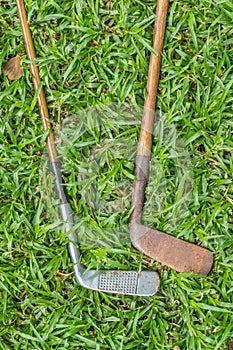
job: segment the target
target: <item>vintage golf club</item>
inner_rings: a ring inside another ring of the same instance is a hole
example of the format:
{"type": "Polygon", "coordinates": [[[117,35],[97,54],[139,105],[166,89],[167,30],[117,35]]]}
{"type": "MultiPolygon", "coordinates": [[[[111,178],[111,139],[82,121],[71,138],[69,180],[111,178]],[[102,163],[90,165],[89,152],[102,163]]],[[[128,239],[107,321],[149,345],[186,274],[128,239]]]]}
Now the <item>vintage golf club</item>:
{"type": "Polygon", "coordinates": [[[153,48],[158,54],[157,56],[151,52],[146,91],[146,97],[144,107],[135,165],[135,175],[137,179],[134,183],[132,197],[132,202],[133,210],[130,221],[130,231],[131,241],[134,246],[145,254],[166,265],[180,272],[192,272],[207,275],[212,267],[213,259],[213,255],[208,250],[157,230],[146,227],[142,223],[142,212],[144,203],[145,191],[148,180],[154,122],[154,112],[156,104],[156,99],[158,84],[162,48],[168,8],[168,0],[158,0],[156,13],[157,19],[155,22],[153,42],[153,48]]]}
{"type": "Polygon", "coordinates": [[[160,282],[158,274],[153,271],[144,271],[140,272],[132,271],[115,270],[111,271],[95,270],[87,270],[79,263],[80,255],[77,246],[77,234],[73,231],[74,223],[72,219],[72,212],[65,195],[62,184],[62,177],[55,145],[53,133],[49,121],[49,115],[44,92],[40,82],[41,82],[37,65],[33,62],[36,57],[32,38],[29,26],[27,20],[27,16],[23,0],[16,0],[20,22],[22,29],[27,55],[30,62],[30,68],[35,92],[40,89],[38,96],[38,105],[44,131],[49,129],[49,133],[46,141],[51,164],[55,177],[55,183],[57,195],[60,201],[60,212],[62,219],[65,224],[64,230],[69,236],[70,241],[68,247],[71,260],[73,264],[74,274],[77,282],[84,287],[90,289],[104,292],[143,296],[148,296],[153,295],[157,292],[160,282]]]}

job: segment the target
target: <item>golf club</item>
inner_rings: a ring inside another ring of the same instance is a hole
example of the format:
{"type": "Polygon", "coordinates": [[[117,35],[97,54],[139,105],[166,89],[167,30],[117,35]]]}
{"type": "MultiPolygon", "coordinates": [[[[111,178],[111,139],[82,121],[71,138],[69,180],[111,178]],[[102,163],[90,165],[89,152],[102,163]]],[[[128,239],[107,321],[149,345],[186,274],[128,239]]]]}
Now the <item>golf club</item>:
{"type": "Polygon", "coordinates": [[[212,267],[213,261],[213,256],[209,250],[203,248],[154,229],[148,228],[142,224],[142,214],[145,196],[145,191],[148,179],[151,153],[152,139],[156,101],[160,68],[161,54],[166,23],[166,19],[168,8],[168,0],[157,0],[156,20],[154,28],[153,47],[157,54],[151,53],[149,67],[145,101],[135,164],[135,175],[137,179],[134,183],[132,195],[132,203],[133,211],[130,220],[130,230],[131,242],[138,250],[160,262],[164,265],[168,266],[180,272],[192,272],[207,275],[212,267]]]}
{"type": "Polygon", "coordinates": [[[20,22],[24,38],[27,55],[30,62],[30,68],[35,92],[38,92],[38,106],[44,131],[50,130],[46,140],[49,156],[55,179],[55,184],[57,195],[60,201],[60,212],[62,220],[64,223],[64,230],[69,236],[70,241],[68,244],[68,248],[71,260],[73,264],[74,274],[77,282],[84,287],[90,289],[104,292],[143,296],[148,296],[153,295],[157,292],[160,282],[158,274],[153,271],[142,271],[142,272],[118,270],[109,271],[99,270],[88,270],[79,263],[80,255],[77,245],[77,232],[72,232],[74,225],[72,218],[72,212],[65,195],[62,184],[62,176],[54,140],[53,134],[49,120],[49,114],[46,102],[44,90],[41,85],[38,66],[34,62],[36,56],[33,42],[29,26],[27,20],[27,15],[23,0],[16,0],[20,22]]]}

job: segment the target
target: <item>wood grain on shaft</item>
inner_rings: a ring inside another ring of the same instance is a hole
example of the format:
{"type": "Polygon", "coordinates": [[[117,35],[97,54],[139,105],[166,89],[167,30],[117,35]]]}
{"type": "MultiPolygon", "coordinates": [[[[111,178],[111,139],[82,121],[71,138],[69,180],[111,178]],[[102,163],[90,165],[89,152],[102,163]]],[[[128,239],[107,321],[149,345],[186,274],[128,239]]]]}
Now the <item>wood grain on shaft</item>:
{"type": "Polygon", "coordinates": [[[154,122],[154,112],[156,104],[156,100],[160,70],[161,53],[162,51],[165,28],[166,24],[166,20],[168,8],[168,0],[158,0],[157,4],[155,26],[154,24],[153,46],[152,44],[153,49],[157,52],[157,55],[151,53],[148,73],[148,77],[146,91],[146,95],[141,128],[138,146],[137,156],[138,155],[150,156],[151,150],[152,141],[152,137],[154,122]]]}
{"type": "Polygon", "coordinates": [[[27,53],[28,58],[31,62],[30,63],[30,68],[32,76],[34,88],[35,91],[37,91],[39,87],[40,91],[38,98],[38,105],[43,127],[45,131],[49,128],[50,130],[49,134],[47,138],[47,143],[49,155],[51,162],[57,162],[57,153],[55,147],[53,134],[51,128],[49,121],[49,114],[43,88],[40,85],[41,82],[37,65],[33,62],[36,58],[34,46],[29,26],[27,21],[27,17],[25,8],[23,0],[16,0],[16,3],[18,10],[19,17],[21,25],[27,53]]]}
{"type": "Polygon", "coordinates": [[[154,28],[153,43],[153,48],[158,54],[151,53],[148,74],[148,78],[146,90],[146,95],[143,113],[139,140],[135,165],[135,175],[137,179],[133,184],[132,199],[132,207],[134,208],[130,220],[131,223],[140,223],[141,221],[146,187],[148,179],[152,139],[156,101],[160,71],[161,51],[162,51],[164,35],[166,23],[166,19],[168,8],[168,0],[157,0],[156,17],[154,28]]]}

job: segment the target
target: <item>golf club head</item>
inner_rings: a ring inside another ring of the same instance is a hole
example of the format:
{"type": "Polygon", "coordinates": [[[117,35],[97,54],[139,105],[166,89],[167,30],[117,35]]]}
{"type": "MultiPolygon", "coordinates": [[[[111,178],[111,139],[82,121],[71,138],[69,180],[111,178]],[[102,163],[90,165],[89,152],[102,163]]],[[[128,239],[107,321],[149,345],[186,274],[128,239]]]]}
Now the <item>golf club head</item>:
{"type": "Polygon", "coordinates": [[[82,286],[88,289],[110,293],[122,294],[140,296],[152,296],[157,292],[160,284],[160,280],[158,274],[153,271],[145,271],[139,272],[135,271],[113,270],[89,270],[80,264],[80,254],[77,245],[77,236],[76,232],[72,230],[74,226],[72,211],[67,202],[60,205],[60,211],[64,224],[64,231],[69,234],[70,242],[68,243],[68,247],[70,258],[73,264],[73,268],[76,281],[82,286]]]}
{"type": "Polygon", "coordinates": [[[143,296],[151,296],[155,294],[158,290],[160,284],[160,280],[158,274],[153,271],[146,271],[138,272],[134,271],[114,270],[86,270],[79,262],[79,254],[77,249],[74,243],[70,242],[68,246],[71,260],[74,264],[73,267],[75,278],[78,283],[84,287],[88,289],[110,293],[124,294],[128,295],[143,296]]]}
{"type": "Polygon", "coordinates": [[[191,272],[206,275],[210,272],[213,262],[213,254],[208,250],[165,233],[147,227],[138,223],[134,222],[130,224],[131,242],[135,247],[146,255],[160,262],[164,265],[168,266],[179,272],[191,272]]]}
{"type": "Polygon", "coordinates": [[[157,293],[159,286],[160,282],[158,274],[156,272],[148,271],[137,272],[135,271],[111,270],[112,271],[96,270],[88,270],[80,274],[77,264],[73,267],[75,277],[77,282],[84,287],[88,289],[104,292],[110,293],[130,295],[139,296],[151,296],[157,293]]]}

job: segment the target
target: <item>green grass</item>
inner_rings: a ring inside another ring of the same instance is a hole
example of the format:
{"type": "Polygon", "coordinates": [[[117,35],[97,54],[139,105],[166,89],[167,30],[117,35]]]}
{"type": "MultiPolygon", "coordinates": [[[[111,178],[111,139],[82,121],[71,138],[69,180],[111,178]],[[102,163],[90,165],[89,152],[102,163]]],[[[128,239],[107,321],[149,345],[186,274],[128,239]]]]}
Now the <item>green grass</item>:
{"type": "MultiPolygon", "coordinates": [[[[153,155],[164,171],[166,197],[160,212],[156,180],[152,176],[147,190],[149,202],[145,208],[144,220],[147,224],[208,248],[215,254],[214,266],[208,277],[178,273],[144,256],[129,246],[129,241],[116,243],[110,248],[84,244],[82,248],[82,261],[90,267],[157,270],[162,281],[158,295],[148,298],[112,295],[85,290],[74,282],[71,265],[66,249],[67,237],[57,230],[44,204],[39,175],[45,139],[41,126],[15,3],[11,1],[0,1],[0,114],[0,203],[0,349],[150,349],[173,349],[177,345],[182,350],[225,350],[233,337],[233,291],[232,216],[233,194],[232,180],[233,164],[232,118],[233,86],[232,61],[233,50],[232,1],[204,0],[186,2],[182,0],[170,2],[163,54],[162,70],[157,105],[181,136],[193,165],[193,189],[189,206],[178,222],[172,221],[172,208],[178,187],[174,163],[169,157],[169,150],[154,142],[153,155]],[[24,75],[19,81],[10,81],[2,74],[2,68],[9,58],[17,54],[22,56],[24,75]]],[[[153,27],[155,2],[134,0],[104,1],[85,0],[81,1],[28,0],[26,3],[41,73],[53,123],[58,126],[68,119],[85,114],[86,108],[100,104],[114,103],[143,104],[153,27]]],[[[68,153],[63,166],[69,200],[83,227],[104,228],[126,227],[130,214],[130,197],[126,195],[132,184],[133,167],[110,144],[122,146],[123,154],[128,141],[136,143],[140,125],[129,125],[122,119],[106,118],[96,128],[91,125],[92,118],[85,120],[88,126],[68,153]],[[83,177],[91,166],[86,157],[94,146],[110,145],[101,164],[102,173],[92,173],[104,204],[111,198],[119,210],[107,213],[89,204],[94,198],[80,195],[83,177]],[[118,188],[121,182],[126,183],[126,188],[118,188]]]]}

